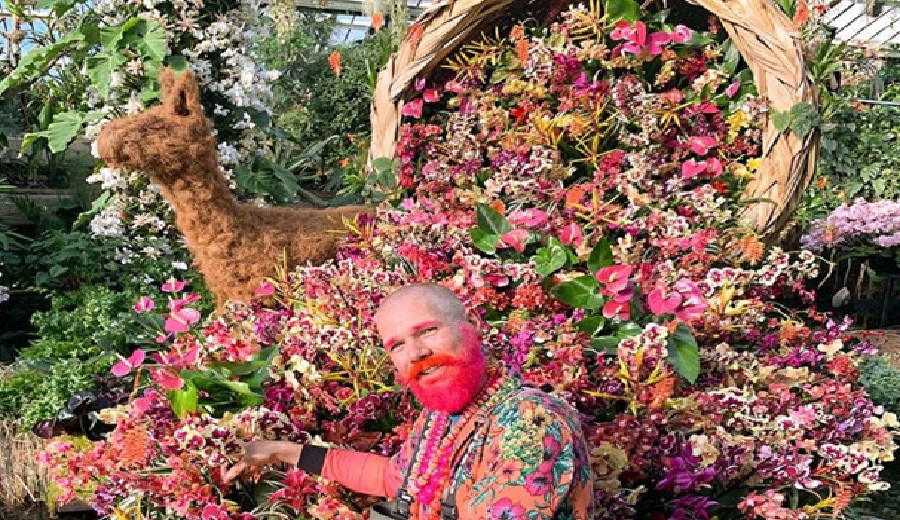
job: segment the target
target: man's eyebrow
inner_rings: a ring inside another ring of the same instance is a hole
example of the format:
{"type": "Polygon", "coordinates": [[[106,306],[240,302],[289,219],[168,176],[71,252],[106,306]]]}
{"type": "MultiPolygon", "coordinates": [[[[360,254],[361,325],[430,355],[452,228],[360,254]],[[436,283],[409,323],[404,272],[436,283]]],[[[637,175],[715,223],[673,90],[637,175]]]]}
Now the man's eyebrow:
{"type": "MultiPolygon", "coordinates": [[[[429,321],[422,322],[415,325],[410,328],[410,334],[416,334],[426,329],[440,325],[442,322],[438,320],[427,320],[429,321]]],[[[384,342],[384,348],[389,349],[395,344],[401,340],[397,337],[392,337],[384,342]]]]}

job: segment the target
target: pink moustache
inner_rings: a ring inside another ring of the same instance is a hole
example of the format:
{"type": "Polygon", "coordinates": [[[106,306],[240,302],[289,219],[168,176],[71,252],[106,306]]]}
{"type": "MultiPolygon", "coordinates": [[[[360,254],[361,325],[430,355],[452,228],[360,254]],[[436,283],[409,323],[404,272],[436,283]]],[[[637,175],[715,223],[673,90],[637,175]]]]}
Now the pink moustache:
{"type": "Polygon", "coordinates": [[[423,369],[429,366],[441,365],[443,373],[424,381],[413,377],[401,378],[401,383],[405,383],[425,408],[439,412],[454,413],[461,411],[475,398],[484,382],[484,375],[487,368],[488,360],[482,349],[480,338],[474,329],[466,328],[462,331],[462,348],[459,356],[447,359],[441,356],[441,361],[451,361],[447,363],[428,363],[428,358],[422,361],[423,369]]]}

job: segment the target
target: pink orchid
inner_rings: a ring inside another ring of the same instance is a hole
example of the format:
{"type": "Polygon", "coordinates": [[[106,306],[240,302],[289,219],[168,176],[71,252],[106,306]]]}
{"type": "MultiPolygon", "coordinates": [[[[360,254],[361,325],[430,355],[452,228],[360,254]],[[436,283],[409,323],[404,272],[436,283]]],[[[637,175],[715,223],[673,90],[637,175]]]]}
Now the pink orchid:
{"type": "Polygon", "coordinates": [[[214,505],[210,504],[205,506],[201,514],[201,520],[228,520],[230,515],[228,509],[222,505],[214,505]]]}
{"type": "Polygon", "coordinates": [[[161,286],[161,291],[171,293],[175,292],[179,292],[183,290],[187,282],[170,279],[161,286]]]}
{"type": "Polygon", "coordinates": [[[721,175],[723,171],[723,165],[720,159],[716,158],[711,158],[707,160],[707,171],[715,176],[721,175]]]}
{"type": "Polygon", "coordinates": [[[528,230],[517,229],[504,234],[499,238],[503,246],[507,247],[511,247],[521,254],[525,249],[525,243],[529,235],[528,230]]]}
{"type": "Polygon", "coordinates": [[[622,52],[638,55],[646,53],[653,56],[661,54],[663,49],[663,45],[670,43],[673,39],[669,34],[658,32],[653,33],[648,36],[646,26],[643,22],[637,21],[633,26],[629,26],[627,22],[620,22],[616,24],[616,28],[611,32],[610,37],[616,40],[627,40],[629,43],[622,46],[622,52]]]}
{"type": "Polygon", "coordinates": [[[401,111],[401,115],[405,116],[417,118],[421,118],[423,113],[424,101],[420,97],[405,104],[404,105],[401,111]]]}
{"type": "Polygon", "coordinates": [[[153,299],[147,296],[141,296],[135,304],[133,308],[134,308],[135,312],[140,313],[148,312],[155,308],[155,303],[153,299]]]}
{"type": "Polygon", "coordinates": [[[717,145],[717,141],[715,138],[707,136],[691,136],[689,139],[689,145],[692,152],[699,155],[705,155],[713,148],[717,145]]]}
{"type": "Polygon", "coordinates": [[[708,166],[707,162],[704,160],[698,161],[692,158],[682,164],[681,170],[683,178],[687,179],[691,179],[706,171],[708,166]]]}
{"type": "Polygon", "coordinates": [[[189,308],[184,308],[170,314],[164,324],[164,330],[171,333],[187,332],[190,328],[191,325],[199,321],[200,317],[200,312],[195,309],[189,308]]]}
{"type": "Polygon", "coordinates": [[[426,84],[426,78],[422,77],[415,79],[414,87],[416,91],[421,91],[425,88],[426,84]]]}
{"type": "Polygon", "coordinates": [[[630,303],[627,301],[617,301],[614,299],[606,303],[602,309],[602,313],[605,318],[610,319],[614,317],[617,317],[623,320],[628,320],[630,317],[630,303]]]}
{"type": "Polygon", "coordinates": [[[683,296],[677,291],[668,291],[664,284],[660,282],[656,286],[648,295],[648,305],[651,312],[656,315],[669,314],[674,312],[681,304],[683,300],[683,296]]]}
{"type": "Polygon", "coordinates": [[[432,89],[426,89],[423,93],[423,98],[425,102],[432,103],[440,101],[441,97],[439,89],[430,88],[432,89]]]}
{"type": "Polygon", "coordinates": [[[683,25],[677,25],[673,30],[671,34],[672,41],[677,44],[682,44],[688,41],[692,38],[692,33],[691,29],[683,25]]]}
{"type": "Polygon", "coordinates": [[[563,227],[559,234],[559,239],[563,244],[568,245],[581,246],[585,240],[580,226],[574,223],[570,223],[563,227]]]}
{"type": "Polygon", "coordinates": [[[741,86],[740,81],[735,81],[726,88],[725,92],[728,98],[732,98],[736,95],[739,90],[741,86]]]}
{"type": "Polygon", "coordinates": [[[526,210],[518,210],[511,212],[508,218],[509,223],[515,226],[525,226],[531,228],[537,227],[548,221],[548,214],[542,210],[531,208],[526,210]]]}
{"type": "Polygon", "coordinates": [[[155,368],[150,370],[151,375],[153,378],[154,382],[164,389],[169,390],[178,390],[184,386],[184,381],[178,376],[163,368],[155,368]]]}
{"type": "Polygon", "coordinates": [[[146,412],[152,407],[153,403],[153,397],[148,396],[144,396],[134,399],[132,404],[136,409],[142,412],[146,412]]]}
{"type": "Polygon", "coordinates": [[[136,349],[127,359],[119,355],[120,361],[118,362],[112,367],[111,372],[118,377],[123,377],[142,364],[145,359],[145,352],[140,349],[136,349]]]}
{"type": "Polygon", "coordinates": [[[273,295],[275,291],[275,287],[272,283],[268,281],[263,281],[255,291],[255,296],[269,296],[273,295]]]}
{"type": "Polygon", "coordinates": [[[604,284],[604,294],[621,293],[627,289],[630,277],[633,272],[632,266],[628,265],[613,265],[599,269],[594,276],[598,281],[604,284]]]}

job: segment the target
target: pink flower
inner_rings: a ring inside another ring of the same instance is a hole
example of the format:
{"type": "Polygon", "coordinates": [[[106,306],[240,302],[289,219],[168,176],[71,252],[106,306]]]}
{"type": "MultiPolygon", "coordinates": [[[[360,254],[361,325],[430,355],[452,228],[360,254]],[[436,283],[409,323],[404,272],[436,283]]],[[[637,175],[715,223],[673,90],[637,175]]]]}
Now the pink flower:
{"type": "Polygon", "coordinates": [[[524,520],[526,517],[526,511],[524,507],[512,501],[510,497],[505,497],[493,503],[488,509],[488,512],[490,520],[524,520]]]}
{"type": "Polygon", "coordinates": [[[706,171],[708,166],[705,160],[698,161],[692,158],[682,164],[681,170],[683,178],[687,179],[691,179],[706,171]]]}
{"type": "Polygon", "coordinates": [[[430,89],[426,89],[423,93],[423,98],[425,102],[432,103],[437,102],[441,99],[440,90],[432,88],[430,89]]]}
{"type": "Polygon", "coordinates": [[[152,368],[150,372],[154,382],[164,389],[169,390],[176,390],[182,388],[184,385],[184,381],[179,377],[173,374],[169,371],[163,368],[152,368]]]}
{"type": "Polygon", "coordinates": [[[135,312],[140,313],[148,312],[155,308],[155,303],[153,299],[147,296],[141,296],[135,304],[133,308],[134,308],[135,312]]]}
{"type": "Polygon", "coordinates": [[[201,316],[198,310],[190,308],[183,308],[171,313],[164,323],[164,328],[166,332],[175,333],[184,332],[188,331],[191,325],[199,321],[201,316]]]}
{"type": "Polygon", "coordinates": [[[728,98],[732,98],[736,95],[739,90],[741,86],[740,81],[735,81],[726,88],[725,92],[728,98]]]}
{"type": "Polygon", "coordinates": [[[401,111],[401,115],[405,116],[417,118],[421,118],[423,113],[423,109],[424,103],[423,99],[418,98],[405,104],[404,105],[401,111]]]}
{"type": "Polygon", "coordinates": [[[544,495],[550,491],[551,486],[550,486],[552,478],[550,474],[536,471],[527,475],[525,481],[525,490],[532,496],[540,496],[544,495]]]}
{"type": "Polygon", "coordinates": [[[715,176],[721,175],[723,171],[723,166],[721,160],[714,157],[707,160],[707,171],[715,176]]]}
{"type": "Polygon", "coordinates": [[[683,25],[677,25],[673,30],[671,34],[672,40],[675,44],[680,44],[684,43],[688,41],[692,38],[692,33],[691,29],[683,25]]]}
{"type": "Polygon", "coordinates": [[[542,210],[531,208],[526,210],[518,210],[511,212],[508,218],[509,223],[515,226],[524,226],[532,228],[537,227],[548,221],[548,214],[542,210]]]}
{"type": "Polygon", "coordinates": [[[272,283],[268,281],[263,281],[255,291],[255,295],[260,296],[271,296],[275,291],[275,287],[272,283]]]}
{"type": "Polygon", "coordinates": [[[569,223],[563,227],[559,234],[559,238],[562,243],[566,245],[570,245],[579,246],[583,244],[584,238],[581,228],[576,223],[569,223]]]}
{"type": "Polygon", "coordinates": [[[122,377],[131,372],[131,370],[139,366],[144,362],[145,356],[145,352],[140,349],[136,349],[127,359],[120,356],[120,361],[118,362],[112,367],[111,372],[118,377],[122,377]]]}
{"type": "Polygon", "coordinates": [[[705,155],[718,144],[715,138],[707,136],[691,136],[689,139],[689,145],[692,152],[699,155],[705,155]]]}
{"type": "Polygon", "coordinates": [[[630,317],[630,301],[617,301],[616,299],[612,299],[603,306],[602,313],[605,318],[610,319],[614,317],[618,317],[623,320],[628,320],[630,317]]]}
{"type": "Polygon", "coordinates": [[[529,237],[529,233],[527,230],[517,229],[504,234],[499,238],[502,244],[507,247],[513,247],[516,251],[520,253],[524,252],[527,238],[529,237]]]}
{"type": "Polygon", "coordinates": [[[136,409],[142,412],[145,412],[151,408],[153,404],[153,397],[149,396],[144,396],[135,399],[132,404],[136,409]]]}
{"type": "Polygon", "coordinates": [[[187,282],[170,279],[161,286],[162,291],[171,293],[175,292],[179,292],[183,290],[187,282]]]}
{"type": "Polygon", "coordinates": [[[632,26],[625,22],[618,22],[615,29],[610,33],[610,37],[615,40],[627,40],[629,43],[622,46],[622,52],[638,55],[644,54],[657,55],[661,54],[663,45],[670,43],[673,38],[668,34],[660,32],[653,33],[648,37],[646,25],[642,22],[638,21],[632,26]]]}
{"type": "Polygon", "coordinates": [[[426,84],[426,78],[422,77],[415,79],[414,87],[416,91],[421,91],[425,88],[426,84]]]}
{"type": "Polygon", "coordinates": [[[677,292],[669,292],[663,283],[659,282],[653,290],[648,294],[648,305],[651,312],[656,315],[669,314],[674,312],[681,304],[683,300],[683,296],[677,292]]]}
{"type": "Polygon", "coordinates": [[[598,281],[604,284],[604,294],[616,293],[620,293],[624,291],[628,288],[628,283],[633,270],[632,266],[628,265],[613,265],[599,269],[594,276],[598,281]]]}
{"type": "Polygon", "coordinates": [[[222,505],[213,505],[211,504],[204,507],[201,514],[201,520],[227,520],[229,517],[228,509],[222,505]]]}

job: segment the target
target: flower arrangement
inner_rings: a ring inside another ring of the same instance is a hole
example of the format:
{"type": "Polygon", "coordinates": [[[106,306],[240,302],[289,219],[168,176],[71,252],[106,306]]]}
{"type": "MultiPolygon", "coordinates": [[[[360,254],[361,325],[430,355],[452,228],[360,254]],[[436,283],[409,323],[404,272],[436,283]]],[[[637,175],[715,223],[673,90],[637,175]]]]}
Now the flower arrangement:
{"type": "Polygon", "coordinates": [[[892,201],[883,201],[869,202],[863,199],[855,199],[852,204],[843,203],[825,218],[812,222],[808,231],[801,239],[803,246],[814,251],[822,251],[826,249],[841,253],[845,256],[871,256],[875,255],[888,256],[896,255],[900,244],[900,203],[892,201]]]}
{"type": "Polygon", "coordinates": [[[767,249],[741,219],[740,186],[753,175],[765,109],[712,20],[708,31],[667,22],[662,13],[641,13],[636,4],[617,2],[623,12],[603,12],[596,4],[567,8],[546,27],[527,22],[468,46],[451,61],[453,77],[440,83],[418,82],[418,95],[405,105],[395,180],[385,177],[382,188],[391,195],[372,222],[356,222],[334,264],[282,273],[258,290],[269,303],[233,304],[222,316],[206,321],[192,309],[197,297],[175,293],[160,316],[147,299],[138,303],[161,331],[150,364],[138,354],[113,369],[122,374],[137,372],[132,404],[106,414],[117,426],[108,439],[85,451],[57,442],[43,455],[65,497],[83,496],[103,513],[192,518],[257,518],[284,513],[316,518],[361,518],[366,501],[294,470],[262,477],[254,491],[222,485],[221,468],[240,456],[239,440],[265,437],[338,444],[390,454],[401,444],[416,410],[406,394],[399,391],[372,329],[372,315],[384,294],[408,281],[438,281],[457,292],[477,316],[494,357],[519,370],[527,382],[566,398],[583,413],[595,477],[597,518],[758,519],[799,520],[840,514],[854,498],[887,486],[879,478],[882,463],[893,458],[896,417],[873,404],[858,382],[858,363],[874,349],[847,337],[848,322],[836,323],[807,307],[814,297],[803,285],[818,270],[815,255],[767,249]]]}

